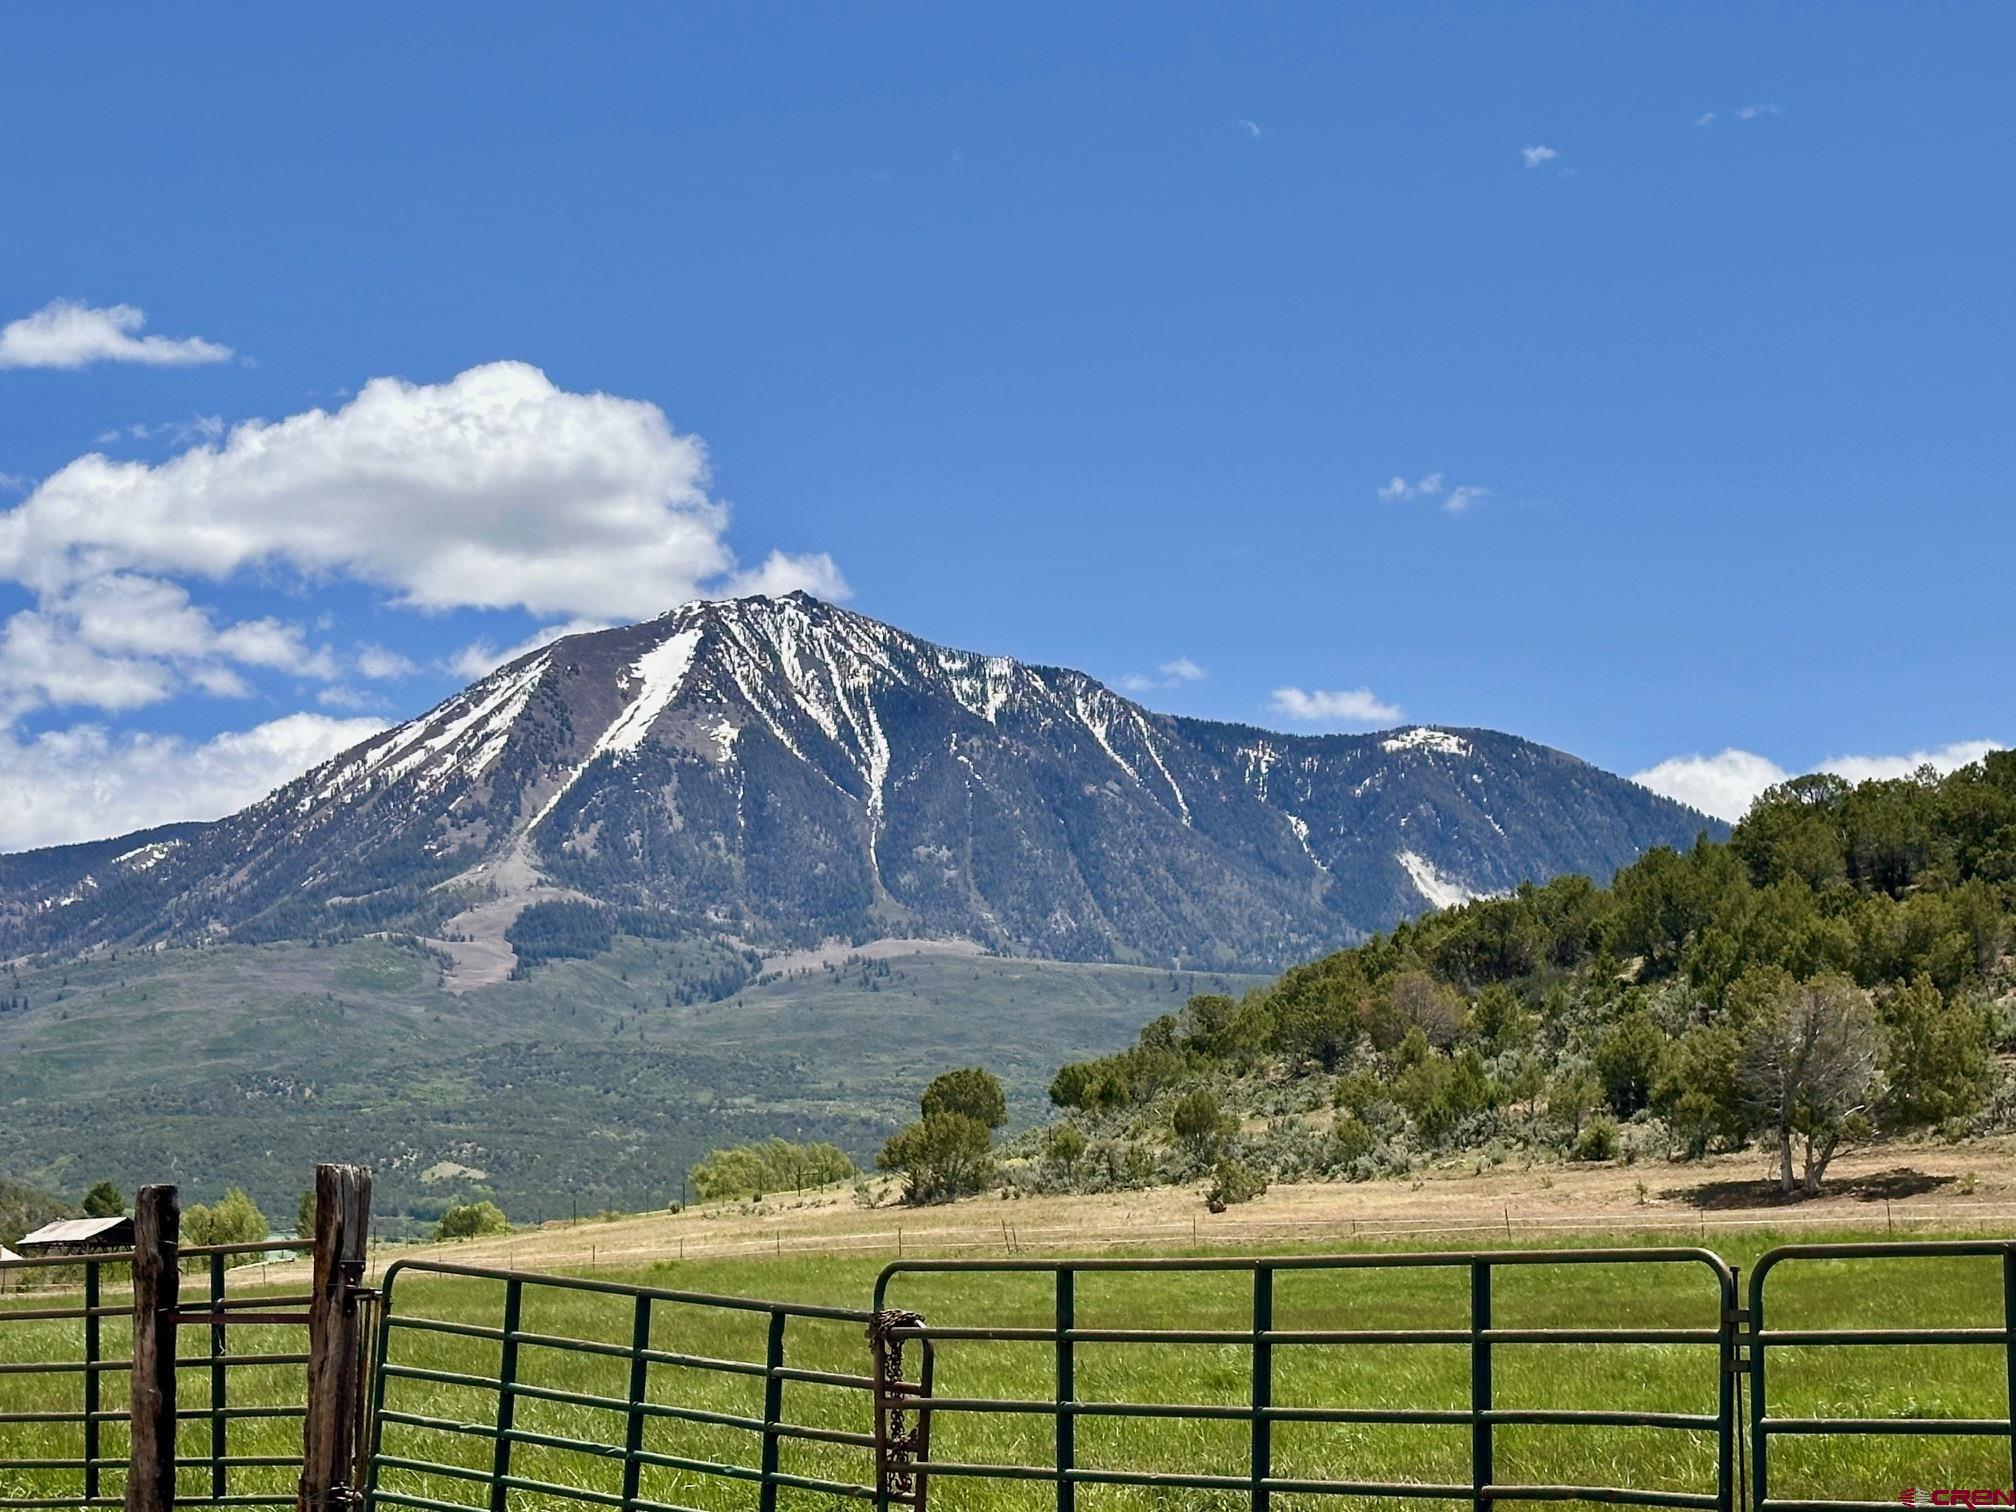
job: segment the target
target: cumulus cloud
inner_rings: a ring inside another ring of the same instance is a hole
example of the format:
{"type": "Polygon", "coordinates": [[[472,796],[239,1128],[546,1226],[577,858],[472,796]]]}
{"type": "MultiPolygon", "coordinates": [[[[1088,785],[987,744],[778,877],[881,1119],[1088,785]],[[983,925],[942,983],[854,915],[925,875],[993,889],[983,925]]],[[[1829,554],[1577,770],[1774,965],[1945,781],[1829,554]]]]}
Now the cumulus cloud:
{"type": "Polygon", "coordinates": [[[1760,792],[1791,775],[1776,763],[1752,752],[1731,748],[1713,756],[1688,755],[1669,758],[1633,776],[1633,780],[1652,791],[1729,822],[1740,819],[1760,792]]]}
{"type": "MultiPolygon", "coordinates": [[[[380,681],[417,671],[409,659],[375,646],[342,661],[294,625],[270,618],[225,625],[190,600],[183,581],[282,572],[313,582],[338,576],[381,588],[394,603],[423,610],[520,609],[557,620],[530,645],[582,628],[647,617],[696,598],[806,590],[831,600],[849,596],[848,584],[830,555],[777,552],[743,568],[725,542],[730,510],[710,495],[707,450],[649,402],[560,389],[535,367],[503,361],[471,369],[440,385],[377,378],[340,406],[227,428],[210,419],[125,431],[138,439],[168,436],[187,449],[159,462],[117,460],[97,451],[70,462],[0,513],[0,576],[28,587],[38,603],[6,626],[0,650],[0,723],[45,703],[131,708],[192,684],[214,693],[247,691],[234,664],[335,683],[346,670],[380,681]]],[[[477,644],[455,658],[456,671],[517,654],[477,644]]]]}
{"type": "Polygon", "coordinates": [[[759,566],[732,574],[703,596],[725,598],[759,595],[778,597],[800,590],[831,601],[850,597],[851,589],[828,553],[795,555],[773,550],[759,566]]]}
{"type": "Polygon", "coordinates": [[[376,644],[366,643],[358,648],[355,659],[358,672],[367,679],[383,681],[400,680],[417,674],[421,668],[412,659],[400,653],[376,644]]]}
{"type": "Polygon", "coordinates": [[[1830,772],[1851,782],[1906,777],[1925,766],[1943,774],[1972,763],[2004,745],[1997,741],[1973,740],[1897,755],[1850,755],[1829,757],[1811,766],[1791,770],[1766,757],[1732,747],[1715,756],[1689,755],[1672,757],[1632,776],[1646,788],[1731,822],[1741,819],[1764,790],[1804,771],[1830,772]]]}
{"type": "Polygon", "coordinates": [[[1442,471],[1432,471],[1412,481],[1401,475],[1395,474],[1375,491],[1377,498],[1385,503],[1418,502],[1437,503],[1445,512],[1460,514],[1468,511],[1489,495],[1489,490],[1478,485],[1464,484],[1449,487],[1442,471]]]}
{"type": "Polygon", "coordinates": [[[0,726],[35,708],[51,705],[126,710],[166,699],[187,684],[216,696],[245,696],[250,690],[232,666],[258,667],[318,680],[334,679],[340,669],[328,647],[311,646],[302,627],[269,617],[218,625],[208,610],[194,604],[180,584],[142,574],[113,571],[44,596],[35,608],[17,612],[0,625],[0,726]]]}
{"type": "Polygon", "coordinates": [[[162,734],[115,735],[98,726],[83,726],[22,739],[0,735],[0,790],[8,795],[0,807],[0,850],[8,851],[74,842],[180,820],[216,818],[243,807],[309,768],[385,728],[382,721],[299,713],[199,742],[162,734]]]}
{"type": "Polygon", "coordinates": [[[195,337],[175,339],[157,335],[139,335],[145,324],[144,311],[127,304],[93,308],[80,302],[59,299],[0,328],[0,368],[76,369],[98,362],[120,362],[159,366],[182,366],[226,361],[235,354],[229,347],[195,337]]]}
{"type": "Polygon", "coordinates": [[[1530,144],[1522,147],[1521,154],[1524,166],[1529,169],[1534,169],[1558,158],[1560,154],[1557,149],[1546,145],[1530,144]]]}
{"type": "Polygon", "coordinates": [[[1403,716],[1400,708],[1375,696],[1370,689],[1342,690],[1309,690],[1288,686],[1275,689],[1271,696],[1271,708],[1278,715],[1300,723],[1336,723],[1377,726],[1395,723],[1403,716]]]}
{"type": "Polygon", "coordinates": [[[398,603],[425,609],[522,607],[536,614],[641,618],[733,583],[764,591],[808,585],[834,595],[846,587],[829,558],[776,556],[742,575],[725,541],[729,509],[709,496],[708,456],[700,439],[675,432],[655,404],[603,394],[565,392],[530,365],[499,361],[433,385],[375,378],[342,408],[239,424],[215,444],[198,445],[156,465],[86,454],[41,482],[19,505],[0,515],[0,573],[46,592],[110,571],[135,570],[221,579],[255,567],[287,567],[308,576],[341,573],[386,589],[398,603]]]}

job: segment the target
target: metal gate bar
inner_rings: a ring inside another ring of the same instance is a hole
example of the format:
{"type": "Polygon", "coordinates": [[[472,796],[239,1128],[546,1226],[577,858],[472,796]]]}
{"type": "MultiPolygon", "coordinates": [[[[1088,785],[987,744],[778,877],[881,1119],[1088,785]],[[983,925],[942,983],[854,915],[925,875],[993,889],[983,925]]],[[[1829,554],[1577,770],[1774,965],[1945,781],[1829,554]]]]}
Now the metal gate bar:
{"type": "Polygon", "coordinates": [[[0,1348],[0,1375],[73,1375],[79,1377],[79,1407],[0,1413],[0,1429],[10,1426],[75,1426],[81,1430],[81,1457],[0,1457],[0,1470],[44,1475],[76,1472],[79,1477],[79,1495],[0,1498],[0,1508],[14,1509],[119,1506],[123,1498],[104,1494],[103,1471],[123,1468],[126,1460],[103,1455],[102,1428],[105,1423],[125,1421],[127,1412],[103,1410],[102,1376],[131,1369],[129,1360],[106,1360],[102,1347],[102,1318],[130,1316],[130,1307],[102,1305],[101,1267],[132,1264],[130,1250],[87,1256],[44,1257],[0,1261],[0,1280],[27,1277],[44,1270],[82,1268],[82,1304],[41,1307],[0,1307],[0,1326],[35,1322],[82,1321],[82,1358],[77,1360],[9,1361],[0,1348]]]}
{"type": "Polygon", "coordinates": [[[2016,1243],[1996,1240],[1956,1240],[1836,1244],[1814,1243],[1775,1247],[1760,1258],[1749,1283],[1750,1438],[1752,1491],[1756,1512],[1874,1512],[1895,1507],[1895,1500],[1785,1499],[1770,1496],[1770,1439],[1787,1435],[1911,1435],[2003,1437],[2009,1438],[2011,1486],[2016,1487],[2016,1304],[2016,1243]],[[1771,1417],[1767,1403],[1767,1354],[1772,1347],[1953,1345],[2001,1345],[2009,1415],[1991,1419],[1899,1417],[1771,1417]],[[1776,1268],[1788,1261],[1823,1259],[1893,1259],[1945,1256],[2001,1257],[2003,1318],[2000,1326],[1941,1328],[1827,1329],[1769,1329],[1765,1321],[1766,1281],[1776,1268]]]}
{"type": "Polygon", "coordinates": [[[940,1413],[994,1413],[1051,1416],[1057,1423],[1054,1465],[917,1460],[909,1467],[917,1476],[1055,1482],[1058,1512],[1075,1512],[1077,1486],[1087,1484],[1244,1492],[1254,1512],[1266,1512],[1275,1493],[1466,1499],[1480,1512],[1499,1499],[1576,1500],[1732,1512],[1735,1494],[1737,1280],[1734,1271],[1714,1253],[1697,1247],[1265,1257],[898,1261],[883,1270],[874,1291],[877,1314],[887,1312],[891,1283],[901,1276],[929,1273],[1028,1273],[1053,1277],[1055,1320],[1052,1327],[973,1327],[912,1324],[890,1328],[886,1337],[940,1347],[955,1341],[1048,1342],[1056,1352],[1052,1400],[920,1396],[908,1405],[927,1419],[940,1413]],[[1713,1414],[1499,1408],[1494,1403],[1492,1349],[1495,1344],[1688,1344],[1715,1347],[1717,1408],[1713,1414]],[[1713,1278],[1715,1325],[1703,1328],[1503,1328],[1492,1325],[1492,1274],[1502,1268],[1593,1264],[1701,1265],[1713,1278]],[[1715,1434],[1717,1483],[1712,1492],[1500,1482],[1495,1475],[1493,1429],[1499,1424],[1662,1428],[1715,1434]],[[1273,1400],[1276,1350],[1282,1347],[1346,1344],[1468,1344],[1471,1353],[1469,1409],[1278,1407],[1273,1400]],[[1470,1318],[1464,1328],[1306,1330],[1274,1326],[1274,1278],[1283,1271],[1461,1268],[1470,1274],[1470,1318]],[[1469,1426],[1471,1474],[1469,1484],[1308,1479],[1276,1475],[1272,1458],[1272,1426],[1281,1422],[1469,1426]],[[1247,1404],[1090,1403],[1077,1400],[1074,1348],[1082,1343],[1246,1345],[1252,1351],[1252,1386],[1247,1404]],[[1076,1277],[1096,1272],[1249,1272],[1254,1277],[1250,1327],[1244,1330],[1087,1328],[1076,1323],[1076,1277]],[[1075,1424],[1094,1416],[1239,1421],[1250,1423],[1250,1463],[1246,1475],[1092,1469],[1078,1464],[1075,1424]]]}
{"type": "Polygon", "coordinates": [[[372,1423],[367,1504],[463,1512],[482,1506],[504,1512],[511,1491],[642,1512],[691,1512],[686,1508],[640,1496],[641,1471],[648,1466],[756,1485],[760,1512],[772,1512],[784,1488],[866,1501],[874,1496],[870,1485],[780,1469],[780,1449],[785,1442],[819,1443],[862,1451],[864,1465],[873,1462],[874,1434],[793,1421],[786,1414],[786,1384],[797,1383],[860,1391],[865,1409],[877,1383],[870,1375],[801,1368],[788,1362],[789,1323],[809,1319],[854,1323],[865,1337],[872,1317],[862,1310],[727,1297],[595,1280],[402,1260],[385,1273],[372,1423]],[[763,1360],[728,1359],[650,1347],[651,1327],[659,1306],[684,1306],[760,1316],[767,1320],[763,1360]],[[525,1330],[522,1313],[529,1293],[584,1292],[631,1301],[628,1342],[564,1337],[525,1330]],[[651,1399],[649,1367],[658,1365],[762,1382],[761,1416],[704,1409],[651,1399]],[[496,1282],[503,1291],[498,1325],[416,1315],[398,1304],[413,1293],[409,1279],[429,1276],[496,1282]],[[524,1379],[522,1349],[601,1357],[628,1363],[626,1393],[616,1396],[536,1384],[524,1379]],[[746,1431],[760,1442],[756,1465],[745,1465],[645,1448],[645,1426],[653,1419],[746,1431]],[[620,1491],[562,1485],[520,1474],[513,1466],[513,1450],[524,1444],[621,1464],[620,1491]],[[604,1410],[624,1422],[621,1445],[524,1429],[516,1423],[520,1400],[604,1410]],[[495,1397],[494,1415],[488,1423],[415,1412],[387,1404],[387,1386],[392,1380],[468,1389],[495,1397]],[[495,1375],[434,1368],[394,1358],[398,1336],[459,1338],[495,1342],[499,1351],[495,1375]],[[398,1453],[397,1428],[486,1439],[492,1446],[487,1470],[398,1453]],[[482,1502],[450,1502],[403,1484],[387,1484],[387,1473],[443,1478],[481,1488],[482,1502]]]}

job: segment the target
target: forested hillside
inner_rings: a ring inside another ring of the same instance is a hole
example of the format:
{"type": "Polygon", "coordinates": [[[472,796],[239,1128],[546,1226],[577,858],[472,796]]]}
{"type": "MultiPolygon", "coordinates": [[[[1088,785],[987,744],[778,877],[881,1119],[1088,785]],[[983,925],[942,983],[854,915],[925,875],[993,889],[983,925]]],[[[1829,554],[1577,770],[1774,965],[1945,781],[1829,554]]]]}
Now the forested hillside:
{"type": "Polygon", "coordinates": [[[1149,1025],[1128,1051],[1061,1069],[1050,1094],[1063,1113],[1030,1150],[1034,1181],[1060,1188],[1191,1180],[1214,1168],[1243,1191],[1268,1178],[1372,1178],[1445,1152],[1683,1159],[1759,1143],[1786,1191],[1816,1190],[1834,1153],[1853,1142],[1934,1129],[1955,1137],[2003,1125],[2010,1111],[1995,1053],[2016,1044],[2016,806],[2016,751],[1952,773],[1850,786],[1828,775],[1799,778],[1767,792],[1727,842],[1653,851],[1602,887],[1572,876],[1410,922],[1363,945],[1296,968],[1243,1000],[1203,995],[1149,1025]]]}
{"type": "Polygon", "coordinates": [[[0,1179],[0,1244],[11,1245],[24,1235],[58,1219],[78,1216],[80,1209],[63,1200],[31,1187],[0,1179]]]}

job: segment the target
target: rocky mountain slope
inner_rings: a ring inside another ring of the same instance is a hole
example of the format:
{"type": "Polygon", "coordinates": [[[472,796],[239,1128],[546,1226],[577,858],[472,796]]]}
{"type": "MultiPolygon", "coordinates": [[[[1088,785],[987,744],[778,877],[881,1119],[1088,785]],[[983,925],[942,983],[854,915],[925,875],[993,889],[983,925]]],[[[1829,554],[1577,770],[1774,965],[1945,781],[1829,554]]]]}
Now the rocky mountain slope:
{"type": "Polygon", "coordinates": [[[1414,728],[1367,735],[1292,736],[1151,712],[1082,673],[943,648],[816,599],[798,595],[690,604],[645,624],[571,637],[512,662],[419,718],[382,733],[226,819],[0,859],[0,956],[134,942],[322,938],[392,927],[476,947],[534,901],[581,898],[613,907],[650,934],[716,934],[766,949],[893,936],[965,937],[1001,953],[1209,968],[1280,966],[1350,942],[1417,912],[1570,870],[1606,876],[1654,844],[1687,845],[1713,821],[1560,752],[1492,731],[1414,728]]]}

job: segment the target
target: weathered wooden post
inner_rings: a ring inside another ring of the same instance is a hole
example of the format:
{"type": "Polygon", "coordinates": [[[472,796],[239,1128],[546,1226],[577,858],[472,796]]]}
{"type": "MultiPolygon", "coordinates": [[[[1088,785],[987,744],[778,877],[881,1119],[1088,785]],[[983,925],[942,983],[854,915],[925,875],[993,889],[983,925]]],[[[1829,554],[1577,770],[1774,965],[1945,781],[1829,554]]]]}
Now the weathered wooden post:
{"type": "Polygon", "coordinates": [[[364,1277],[369,1229],[371,1174],[368,1166],[323,1164],[316,1170],[313,1290],[309,1318],[309,1353],[303,1468],[297,1496],[297,1512],[326,1512],[356,1502],[352,1479],[364,1419],[363,1320],[359,1295],[364,1277]]]}
{"type": "Polygon", "coordinates": [[[179,1300],[179,1198],[175,1185],[142,1186],[135,1200],[133,1277],[133,1339],[131,1372],[130,1457],[124,1503],[127,1512],[171,1512],[175,1489],[177,1402],[177,1356],[175,1311],[179,1300]]]}

